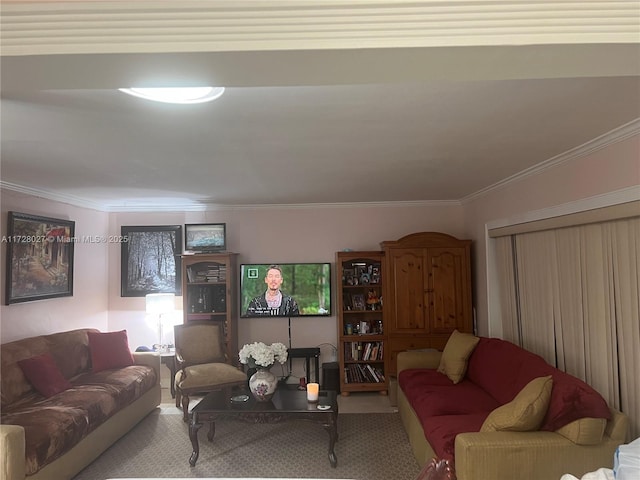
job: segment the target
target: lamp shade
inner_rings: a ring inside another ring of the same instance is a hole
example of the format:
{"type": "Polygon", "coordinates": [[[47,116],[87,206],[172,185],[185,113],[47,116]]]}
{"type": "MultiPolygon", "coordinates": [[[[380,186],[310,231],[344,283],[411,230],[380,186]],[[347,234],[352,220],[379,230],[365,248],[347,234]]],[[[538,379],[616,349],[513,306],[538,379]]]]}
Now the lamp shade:
{"type": "Polygon", "coordinates": [[[147,294],[145,298],[146,298],[146,313],[151,314],[156,314],[161,315],[175,310],[175,294],[171,293],[155,293],[153,294],[147,294]]]}

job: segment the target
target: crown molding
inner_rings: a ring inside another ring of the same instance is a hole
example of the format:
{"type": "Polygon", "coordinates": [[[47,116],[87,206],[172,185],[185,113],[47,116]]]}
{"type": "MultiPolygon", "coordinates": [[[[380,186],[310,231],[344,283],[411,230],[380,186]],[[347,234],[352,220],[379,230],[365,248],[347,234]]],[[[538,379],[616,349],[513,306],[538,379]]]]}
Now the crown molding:
{"type": "Polygon", "coordinates": [[[529,212],[511,217],[491,221],[486,223],[485,228],[488,236],[489,230],[558,217],[611,206],[623,204],[640,200],[640,186],[631,186],[611,192],[597,195],[555,206],[529,212]]]}
{"type": "Polygon", "coordinates": [[[329,203],[288,204],[261,204],[231,205],[227,206],[219,205],[212,206],[206,210],[212,209],[237,210],[256,210],[265,209],[270,210],[281,209],[285,210],[298,209],[326,209],[330,208],[341,209],[364,208],[402,208],[413,207],[417,208],[432,207],[460,207],[462,203],[457,200],[425,200],[423,201],[392,201],[370,202],[351,202],[329,203]]]}
{"type": "Polygon", "coordinates": [[[126,201],[119,204],[99,203],[80,196],[65,194],[61,194],[50,190],[31,187],[17,184],[0,180],[0,189],[11,191],[49,200],[67,204],[83,208],[105,212],[168,212],[201,211],[206,210],[206,207],[200,204],[189,203],[177,204],[174,200],[165,204],[161,203],[151,203],[147,198],[141,203],[126,201]]]}
{"type": "Polygon", "coordinates": [[[491,192],[499,189],[511,183],[517,182],[531,176],[536,175],[544,171],[558,166],[564,163],[592,153],[629,138],[640,134],[640,118],[638,118],[618,128],[606,133],[568,151],[558,155],[504,179],[496,183],[467,196],[463,197],[460,201],[463,205],[473,201],[491,192]]]}
{"type": "Polygon", "coordinates": [[[283,210],[331,208],[398,208],[413,207],[417,208],[432,207],[461,207],[461,202],[457,200],[394,201],[382,202],[320,203],[298,204],[259,204],[225,205],[194,201],[176,203],[175,199],[166,199],[166,204],[156,200],[151,203],[147,198],[139,203],[135,201],[125,201],[121,203],[98,203],[81,197],[53,192],[49,190],[33,188],[0,180],[0,189],[12,191],[88,209],[111,213],[133,213],[185,212],[247,210],[283,210]]]}
{"type": "Polygon", "coordinates": [[[63,203],[99,211],[106,211],[104,205],[76,196],[65,194],[61,194],[51,191],[17,184],[0,180],[0,189],[3,189],[36,197],[63,203]]]}
{"type": "Polygon", "coordinates": [[[581,0],[564,0],[551,9],[548,1],[496,0],[272,0],[268,2],[253,0],[214,0],[160,1],[134,0],[130,1],[3,1],[0,38],[2,55],[26,55],[104,53],[214,52],[243,51],[465,46],[476,45],[513,45],[638,43],[640,11],[636,0],[607,1],[581,0]]]}

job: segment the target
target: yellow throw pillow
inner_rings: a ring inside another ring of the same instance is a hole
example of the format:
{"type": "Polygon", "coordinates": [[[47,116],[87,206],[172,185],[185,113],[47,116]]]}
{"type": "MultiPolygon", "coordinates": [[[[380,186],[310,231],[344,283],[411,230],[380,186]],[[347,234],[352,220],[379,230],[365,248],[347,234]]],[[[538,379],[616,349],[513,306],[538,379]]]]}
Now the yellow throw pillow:
{"type": "Polygon", "coordinates": [[[467,361],[480,339],[473,335],[459,332],[455,329],[448,340],[441,357],[440,363],[437,371],[444,374],[455,384],[459,383],[463,379],[467,369],[467,361]]]}
{"type": "Polygon", "coordinates": [[[603,418],[594,418],[586,417],[574,421],[556,430],[556,432],[575,443],[579,445],[596,445],[601,442],[607,424],[607,420],[603,418]]]}
{"type": "Polygon", "coordinates": [[[538,430],[546,414],[550,402],[552,387],[552,376],[536,378],[527,384],[512,401],[493,410],[483,424],[480,431],[482,432],[499,431],[531,431],[538,430]]]}

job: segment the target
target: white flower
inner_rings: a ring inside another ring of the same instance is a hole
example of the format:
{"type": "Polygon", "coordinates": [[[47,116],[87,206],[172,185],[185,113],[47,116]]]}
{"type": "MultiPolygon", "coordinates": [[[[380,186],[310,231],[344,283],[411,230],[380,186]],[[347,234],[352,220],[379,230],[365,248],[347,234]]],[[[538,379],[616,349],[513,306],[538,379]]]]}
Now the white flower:
{"type": "Polygon", "coordinates": [[[270,367],[277,361],[281,364],[285,363],[288,355],[286,346],[281,343],[275,343],[268,345],[262,342],[254,342],[254,343],[244,345],[239,353],[239,359],[241,363],[253,366],[252,364],[265,367],[270,367]]]}

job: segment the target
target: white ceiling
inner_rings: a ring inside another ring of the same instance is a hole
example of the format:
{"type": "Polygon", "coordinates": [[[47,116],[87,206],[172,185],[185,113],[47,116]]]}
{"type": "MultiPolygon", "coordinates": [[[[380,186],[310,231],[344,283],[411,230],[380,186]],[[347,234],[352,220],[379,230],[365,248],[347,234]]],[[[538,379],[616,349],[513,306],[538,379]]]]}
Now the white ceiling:
{"type": "Polygon", "coordinates": [[[1,153],[1,181],[4,188],[20,189],[104,210],[193,208],[205,206],[372,202],[458,201],[640,118],[640,80],[636,46],[552,46],[419,48],[207,53],[2,56],[1,153]],[[154,83],[158,77],[165,84],[224,83],[226,94],[212,103],[184,106],[151,103],[119,93],[115,87],[154,83]]]}

